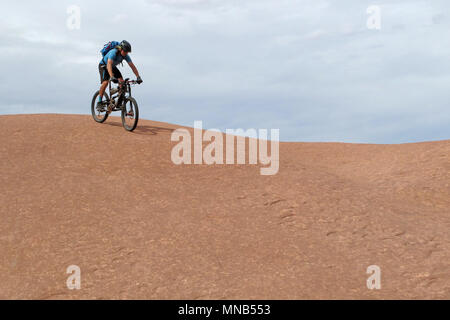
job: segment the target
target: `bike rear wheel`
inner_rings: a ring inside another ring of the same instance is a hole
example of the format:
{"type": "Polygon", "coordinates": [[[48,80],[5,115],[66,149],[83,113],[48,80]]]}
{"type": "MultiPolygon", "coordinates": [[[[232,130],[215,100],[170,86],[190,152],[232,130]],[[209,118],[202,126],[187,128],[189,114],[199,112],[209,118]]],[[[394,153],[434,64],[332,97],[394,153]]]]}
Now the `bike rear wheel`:
{"type": "Polygon", "coordinates": [[[92,99],[91,106],[91,110],[92,116],[96,122],[101,123],[103,123],[108,118],[107,107],[107,102],[109,101],[109,97],[107,93],[105,92],[103,96],[103,101],[105,102],[101,109],[97,108],[97,103],[99,94],[98,90],[94,95],[92,99]]]}
{"type": "Polygon", "coordinates": [[[138,123],[139,115],[139,111],[137,103],[135,99],[133,98],[126,98],[123,103],[122,108],[121,117],[122,115],[122,123],[124,128],[128,131],[133,131],[136,127],[138,123]]]}

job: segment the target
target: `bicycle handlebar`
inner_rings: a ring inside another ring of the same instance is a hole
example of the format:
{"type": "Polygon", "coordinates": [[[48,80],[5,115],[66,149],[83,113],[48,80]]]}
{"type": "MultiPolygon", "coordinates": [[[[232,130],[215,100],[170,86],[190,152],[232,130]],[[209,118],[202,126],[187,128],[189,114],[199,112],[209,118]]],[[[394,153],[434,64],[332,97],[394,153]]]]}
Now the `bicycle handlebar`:
{"type": "MultiPolygon", "coordinates": [[[[138,80],[129,80],[128,78],[124,80],[123,83],[128,84],[140,84],[136,81],[138,80]]],[[[112,82],[110,79],[109,82],[112,82]]],[[[117,83],[120,84],[120,81],[117,83]]]]}

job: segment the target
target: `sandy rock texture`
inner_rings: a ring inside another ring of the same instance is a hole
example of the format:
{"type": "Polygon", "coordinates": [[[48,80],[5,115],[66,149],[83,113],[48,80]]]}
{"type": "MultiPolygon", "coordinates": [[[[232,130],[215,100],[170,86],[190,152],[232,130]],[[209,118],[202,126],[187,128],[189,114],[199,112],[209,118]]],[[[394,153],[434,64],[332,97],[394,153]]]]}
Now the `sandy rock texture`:
{"type": "Polygon", "coordinates": [[[112,117],[103,124],[96,124],[89,115],[0,115],[0,299],[348,299],[450,299],[450,140],[397,145],[326,143],[280,143],[280,168],[277,175],[260,176],[260,165],[175,165],[169,156],[176,143],[170,140],[171,132],[179,126],[142,120],[134,133],[122,129],[119,118],[112,117]],[[366,269],[370,264],[381,267],[381,290],[368,290],[366,269]],[[66,268],[75,264],[81,268],[81,290],[68,290],[66,268]]]}

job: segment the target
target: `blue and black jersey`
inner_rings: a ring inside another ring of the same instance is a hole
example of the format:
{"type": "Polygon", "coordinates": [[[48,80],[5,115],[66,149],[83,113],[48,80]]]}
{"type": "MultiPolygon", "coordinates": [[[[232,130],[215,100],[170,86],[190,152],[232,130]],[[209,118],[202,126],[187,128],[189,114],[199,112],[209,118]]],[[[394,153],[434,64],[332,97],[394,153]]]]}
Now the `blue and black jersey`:
{"type": "Polygon", "coordinates": [[[113,66],[117,66],[119,64],[124,60],[128,62],[128,63],[133,62],[128,54],[124,57],[121,55],[119,50],[115,48],[113,49],[111,49],[103,58],[100,62],[100,64],[102,64],[106,65],[108,60],[111,59],[113,62],[113,66]]]}

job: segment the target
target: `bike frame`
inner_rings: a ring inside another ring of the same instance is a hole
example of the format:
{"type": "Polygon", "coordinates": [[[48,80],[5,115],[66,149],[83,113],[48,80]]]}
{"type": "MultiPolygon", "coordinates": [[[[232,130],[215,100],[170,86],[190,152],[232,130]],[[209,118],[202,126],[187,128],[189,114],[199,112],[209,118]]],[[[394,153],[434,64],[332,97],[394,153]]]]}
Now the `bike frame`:
{"type": "MultiPolygon", "coordinates": [[[[137,84],[137,81],[133,80],[129,80],[129,78],[128,78],[123,81],[124,82],[118,84],[118,91],[114,94],[118,93],[117,100],[115,102],[113,111],[120,111],[122,108],[122,104],[123,100],[126,98],[126,94],[128,91],[128,98],[132,98],[131,91],[131,85],[137,84]],[[125,89],[124,91],[124,87],[125,85],[125,89]]],[[[108,84],[109,90],[110,102],[114,100],[113,99],[111,92],[112,87],[111,82],[110,80],[108,84]]]]}
{"type": "Polygon", "coordinates": [[[130,81],[128,77],[117,86],[118,90],[112,94],[112,90],[117,88],[112,88],[111,81],[108,82],[109,96],[105,91],[105,95],[109,97],[105,101],[107,104],[107,110],[104,103],[99,106],[97,98],[99,94],[98,90],[94,95],[91,104],[91,112],[94,120],[99,123],[104,123],[112,111],[121,111],[122,124],[127,131],[132,131],[137,127],[139,116],[139,109],[136,100],[132,97],[131,90],[131,86],[135,84],[141,84],[135,80],[130,81]],[[127,108],[128,101],[130,104],[130,111],[127,111],[128,107],[127,108]],[[105,113],[102,116],[101,113],[105,113]]]}

